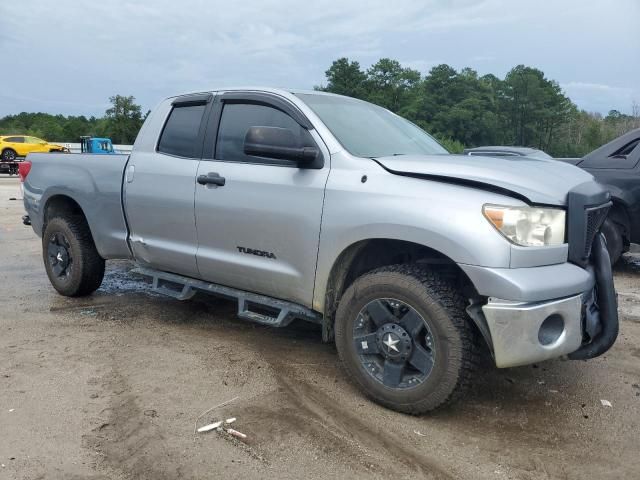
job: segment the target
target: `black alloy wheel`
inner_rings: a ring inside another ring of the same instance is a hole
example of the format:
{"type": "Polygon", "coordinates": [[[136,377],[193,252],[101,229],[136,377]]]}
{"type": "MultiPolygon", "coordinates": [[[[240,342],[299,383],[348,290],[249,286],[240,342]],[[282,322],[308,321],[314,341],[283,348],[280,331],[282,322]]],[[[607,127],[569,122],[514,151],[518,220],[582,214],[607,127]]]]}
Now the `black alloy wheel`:
{"type": "Polygon", "coordinates": [[[57,232],[50,236],[47,248],[47,254],[52,273],[57,277],[61,279],[68,279],[72,271],[73,265],[73,258],[71,254],[71,247],[69,242],[63,233],[57,232]]]}
{"type": "Polygon", "coordinates": [[[353,326],[353,340],[363,368],[377,381],[389,388],[398,389],[408,389],[418,386],[426,380],[432,371],[435,360],[435,340],[428,325],[419,313],[407,303],[391,298],[380,298],[370,302],[362,308],[353,326]]]}

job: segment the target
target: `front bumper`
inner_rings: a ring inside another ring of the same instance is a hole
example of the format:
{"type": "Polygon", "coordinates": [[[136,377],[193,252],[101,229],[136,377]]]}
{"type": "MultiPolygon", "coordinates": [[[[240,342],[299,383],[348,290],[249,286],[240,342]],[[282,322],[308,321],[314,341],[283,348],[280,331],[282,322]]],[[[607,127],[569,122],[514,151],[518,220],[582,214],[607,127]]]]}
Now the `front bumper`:
{"type": "Polygon", "coordinates": [[[467,309],[492,347],[497,367],[509,367],[529,364],[566,355],[572,359],[584,359],[593,358],[606,352],[615,342],[618,332],[617,303],[610,262],[604,238],[596,234],[591,251],[591,262],[584,269],[568,263],[554,266],[519,269],[469,269],[461,266],[466,271],[480,294],[489,298],[479,311],[471,307],[467,309]],[[503,300],[500,291],[512,294],[509,300],[503,300]]]}
{"type": "Polygon", "coordinates": [[[583,298],[581,294],[572,297],[545,302],[516,302],[491,298],[482,309],[490,332],[495,360],[497,367],[502,368],[529,364],[569,354],[579,349],[583,341],[582,324],[582,312],[583,298]]]}

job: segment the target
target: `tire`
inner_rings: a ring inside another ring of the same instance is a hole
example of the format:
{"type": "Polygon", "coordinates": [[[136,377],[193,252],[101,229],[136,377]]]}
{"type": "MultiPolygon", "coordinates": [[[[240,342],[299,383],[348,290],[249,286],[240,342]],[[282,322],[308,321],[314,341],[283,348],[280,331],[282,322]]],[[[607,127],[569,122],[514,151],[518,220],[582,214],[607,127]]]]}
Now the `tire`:
{"type": "Polygon", "coordinates": [[[620,259],[624,248],[624,243],[621,226],[609,218],[606,218],[602,225],[601,231],[605,237],[607,249],[608,251],[612,266],[620,259]]]}
{"type": "Polygon", "coordinates": [[[445,405],[459,398],[469,386],[480,359],[478,336],[465,311],[465,300],[456,288],[436,273],[415,265],[406,264],[384,267],[366,274],[356,280],[343,295],[336,313],[335,340],[340,358],[348,374],[367,396],[383,406],[403,413],[421,414],[445,405]],[[407,347],[408,358],[404,360],[391,351],[393,341],[402,350],[407,347]],[[384,316],[392,312],[398,313],[379,322],[373,320],[382,310],[384,316]],[[416,362],[413,357],[419,352],[418,358],[425,358],[425,351],[431,358],[431,368],[428,361],[416,362]],[[413,336],[414,326],[423,330],[417,335],[413,336]],[[385,332],[398,332],[394,339],[385,332]],[[402,336],[409,332],[409,342],[402,336]],[[401,370],[399,377],[394,373],[401,370]],[[416,313],[422,324],[416,320],[416,313]],[[388,355],[396,355],[395,359],[388,355]]]}
{"type": "Polygon", "coordinates": [[[53,287],[62,295],[72,297],[86,296],[98,289],[102,282],[105,270],[105,261],[97,252],[88,224],[83,216],[73,215],[75,216],[54,217],[48,222],[42,238],[43,256],[46,272],[53,287]]]}
{"type": "Polygon", "coordinates": [[[2,153],[0,157],[2,161],[15,161],[17,157],[17,152],[11,148],[7,148],[2,151],[2,153]]]}

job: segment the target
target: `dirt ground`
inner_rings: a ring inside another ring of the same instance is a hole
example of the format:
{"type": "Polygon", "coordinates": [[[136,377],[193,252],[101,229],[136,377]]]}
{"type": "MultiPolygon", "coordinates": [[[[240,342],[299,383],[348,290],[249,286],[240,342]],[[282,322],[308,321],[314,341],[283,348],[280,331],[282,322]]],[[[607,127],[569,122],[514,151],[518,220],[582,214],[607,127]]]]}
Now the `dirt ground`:
{"type": "Polygon", "coordinates": [[[640,256],[628,255],[616,270],[616,285],[620,294],[621,334],[615,347],[602,358],[585,362],[556,360],[526,367],[503,370],[490,368],[478,375],[475,387],[466,400],[429,416],[415,417],[392,412],[367,401],[349,382],[339,364],[334,346],[322,344],[320,330],[300,323],[278,331],[236,320],[234,303],[200,295],[185,303],[152,294],[143,279],[127,273],[133,266],[127,262],[110,262],[104,283],[92,297],[71,300],[55,293],[44,272],[39,238],[19,221],[23,211],[17,179],[0,177],[0,471],[0,479],[66,478],[70,479],[283,478],[422,478],[525,479],[640,478],[640,256]],[[194,434],[194,421],[203,411],[237,396],[236,401],[203,417],[200,423],[237,416],[236,429],[248,435],[246,444],[217,433],[194,434]]]}

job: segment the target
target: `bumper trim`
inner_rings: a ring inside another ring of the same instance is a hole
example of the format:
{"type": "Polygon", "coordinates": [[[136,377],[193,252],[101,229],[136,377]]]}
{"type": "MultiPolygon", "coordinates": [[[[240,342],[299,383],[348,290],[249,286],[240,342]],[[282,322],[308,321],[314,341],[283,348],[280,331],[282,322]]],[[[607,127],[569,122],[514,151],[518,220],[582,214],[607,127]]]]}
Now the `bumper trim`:
{"type": "Polygon", "coordinates": [[[481,296],[503,298],[523,302],[538,302],[573,296],[592,290],[595,284],[595,276],[592,272],[570,263],[526,268],[500,268],[475,266],[464,264],[458,264],[469,278],[481,296]]]}
{"type": "Polygon", "coordinates": [[[482,307],[491,335],[496,366],[500,368],[511,367],[529,364],[566,355],[579,349],[583,340],[582,329],[582,294],[570,297],[544,302],[517,302],[492,298],[482,307]],[[540,340],[540,332],[543,322],[551,316],[562,318],[563,326],[562,331],[556,339],[543,345],[540,340]]]}

